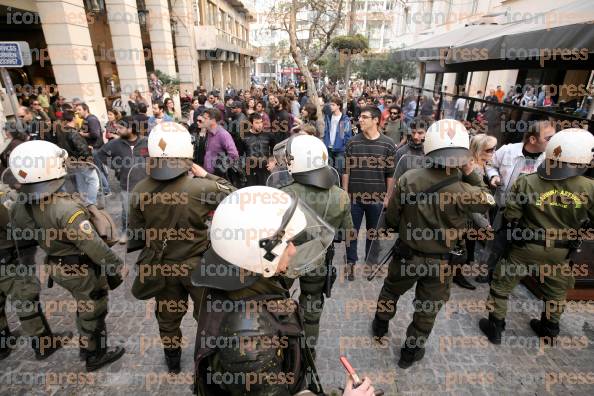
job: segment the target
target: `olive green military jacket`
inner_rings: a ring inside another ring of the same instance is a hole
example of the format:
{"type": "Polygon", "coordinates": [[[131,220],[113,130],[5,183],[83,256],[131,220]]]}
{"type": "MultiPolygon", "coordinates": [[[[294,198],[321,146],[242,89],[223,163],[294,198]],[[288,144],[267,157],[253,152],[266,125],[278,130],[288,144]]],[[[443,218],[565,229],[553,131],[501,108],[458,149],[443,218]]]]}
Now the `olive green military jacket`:
{"type": "Polygon", "coordinates": [[[209,244],[207,234],[207,215],[229,194],[236,189],[226,179],[209,174],[204,178],[193,178],[189,176],[182,176],[172,181],[158,181],[148,177],[139,182],[131,193],[128,231],[129,239],[128,246],[131,250],[141,247],[142,251],[138,259],[138,263],[155,263],[159,261],[156,254],[163,249],[162,258],[161,263],[180,263],[200,256],[207,248],[209,244]],[[180,211],[177,222],[172,226],[176,211],[180,211]],[[164,240],[167,246],[162,249],[164,240]]]}
{"type": "Polygon", "coordinates": [[[86,254],[96,265],[108,265],[118,267],[123,264],[121,259],[112,251],[96,232],[90,221],[90,215],[82,202],[66,193],[54,193],[48,198],[40,202],[31,203],[31,209],[34,219],[30,217],[23,200],[19,199],[12,207],[13,235],[20,245],[20,240],[32,239],[36,240],[40,247],[50,256],[64,256],[86,254]],[[36,224],[41,228],[38,230],[36,224]]]}
{"type": "MultiPolygon", "coordinates": [[[[577,176],[562,180],[546,180],[535,174],[521,175],[514,183],[506,200],[505,218],[510,221],[521,220],[524,226],[533,229],[566,230],[579,228],[584,220],[594,219],[594,181],[584,176],[577,176]]],[[[561,237],[555,239],[566,240],[569,238],[561,237]]]]}
{"type": "Polygon", "coordinates": [[[338,186],[334,186],[327,190],[298,183],[293,183],[282,188],[283,191],[296,194],[299,199],[307,204],[322,219],[335,228],[337,235],[341,235],[343,240],[345,235],[354,228],[351,215],[350,204],[350,200],[348,194],[338,186]]]}
{"type": "MultiPolygon", "coordinates": [[[[585,220],[594,221],[594,180],[583,176],[577,176],[562,180],[546,180],[535,174],[521,175],[513,185],[506,199],[505,218],[509,221],[519,221],[519,226],[518,230],[527,229],[534,231],[534,235],[521,235],[517,233],[510,236],[514,241],[530,239],[566,241],[580,239],[590,239],[594,237],[591,230],[581,229],[585,220]]],[[[512,248],[512,256],[521,256],[523,262],[530,264],[558,263],[564,259],[569,249],[561,248],[545,247],[533,244],[515,244],[512,248]]]]}
{"type": "MultiPolygon", "coordinates": [[[[441,181],[457,174],[455,173],[448,174],[446,168],[431,168],[427,169],[412,169],[403,174],[398,181],[388,206],[386,220],[387,225],[398,230],[400,240],[413,249],[429,254],[445,254],[455,247],[464,234],[471,229],[470,220],[471,213],[484,213],[495,205],[495,201],[478,174],[474,172],[449,185],[444,187],[434,194],[418,194],[430,188],[441,181]]],[[[462,172],[457,169],[452,172],[462,172]]]]}

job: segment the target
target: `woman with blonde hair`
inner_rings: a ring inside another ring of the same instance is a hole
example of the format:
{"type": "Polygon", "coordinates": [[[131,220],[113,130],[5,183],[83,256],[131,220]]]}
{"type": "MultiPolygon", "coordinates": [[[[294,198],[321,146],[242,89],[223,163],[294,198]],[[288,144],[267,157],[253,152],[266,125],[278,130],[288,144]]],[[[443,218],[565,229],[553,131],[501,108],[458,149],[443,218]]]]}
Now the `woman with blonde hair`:
{"type": "MultiPolygon", "coordinates": [[[[486,177],[485,168],[493,158],[494,153],[497,147],[497,139],[493,136],[488,135],[483,133],[475,135],[471,139],[469,148],[474,162],[474,169],[485,181],[486,177]]],[[[488,213],[481,214],[476,212],[472,217],[475,229],[484,230],[491,229],[491,226],[488,213]]],[[[474,260],[475,255],[476,241],[466,239],[467,257],[467,262],[469,263],[474,260]]],[[[481,274],[476,277],[475,281],[479,283],[488,283],[488,276],[484,272],[481,266],[481,274]]]]}
{"type": "Polygon", "coordinates": [[[471,138],[470,144],[469,148],[475,164],[475,170],[485,179],[485,167],[493,158],[494,153],[497,147],[497,139],[493,136],[482,134],[477,134],[471,138]]]}

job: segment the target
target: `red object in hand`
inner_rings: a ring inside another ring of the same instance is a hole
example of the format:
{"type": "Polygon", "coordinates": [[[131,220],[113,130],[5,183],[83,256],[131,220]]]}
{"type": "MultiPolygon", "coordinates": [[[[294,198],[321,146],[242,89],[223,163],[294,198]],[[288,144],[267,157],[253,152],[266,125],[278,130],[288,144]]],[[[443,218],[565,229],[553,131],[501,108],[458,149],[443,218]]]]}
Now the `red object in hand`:
{"type": "Polygon", "coordinates": [[[361,385],[362,383],[361,379],[360,379],[351,365],[345,356],[340,356],[340,360],[342,364],[347,372],[351,377],[353,381],[353,389],[354,389],[361,385]]]}

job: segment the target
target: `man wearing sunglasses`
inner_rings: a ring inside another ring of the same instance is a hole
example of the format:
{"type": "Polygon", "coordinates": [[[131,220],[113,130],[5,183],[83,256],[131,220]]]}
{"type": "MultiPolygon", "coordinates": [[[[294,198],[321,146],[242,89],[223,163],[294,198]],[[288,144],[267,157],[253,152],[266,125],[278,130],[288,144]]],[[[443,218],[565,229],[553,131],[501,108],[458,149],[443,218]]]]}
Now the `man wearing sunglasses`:
{"type": "Polygon", "coordinates": [[[22,106],[17,110],[16,117],[17,119],[15,125],[16,130],[22,134],[27,135],[29,140],[37,140],[42,139],[41,134],[42,127],[40,122],[34,117],[34,113],[27,107],[22,106]]]}
{"type": "Polygon", "coordinates": [[[501,185],[505,192],[510,184],[513,170],[519,159],[523,158],[535,160],[533,166],[522,171],[522,173],[533,173],[544,159],[544,153],[547,143],[556,132],[555,125],[546,117],[531,122],[528,131],[524,133],[523,142],[508,144],[501,147],[496,151],[493,157],[492,164],[486,168],[487,177],[492,188],[494,188],[501,185]]]}
{"type": "Polygon", "coordinates": [[[33,100],[31,104],[31,110],[33,114],[33,117],[40,121],[46,129],[47,130],[50,125],[51,121],[50,117],[48,116],[44,110],[41,105],[41,102],[38,100],[33,100]]]}
{"type": "Polygon", "coordinates": [[[407,136],[410,132],[409,128],[406,125],[402,118],[402,113],[400,107],[396,105],[391,105],[388,110],[388,115],[385,121],[383,130],[385,135],[389,137],[393,140],[397,147],[402,146],[406,142],[407,136]]]}

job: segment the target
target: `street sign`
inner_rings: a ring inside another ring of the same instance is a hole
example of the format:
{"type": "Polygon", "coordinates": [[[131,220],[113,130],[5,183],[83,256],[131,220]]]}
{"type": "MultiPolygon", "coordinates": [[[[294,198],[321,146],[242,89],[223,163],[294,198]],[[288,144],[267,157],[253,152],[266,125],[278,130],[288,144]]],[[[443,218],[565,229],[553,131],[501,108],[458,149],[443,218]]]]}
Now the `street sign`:
{"type": "Polygon", "coordinates": [[[18,68],[32,64],[32,58],[28,43],[23,41],[8,42],[0,41],[0,67],[5,68],[18,68]]]}

